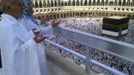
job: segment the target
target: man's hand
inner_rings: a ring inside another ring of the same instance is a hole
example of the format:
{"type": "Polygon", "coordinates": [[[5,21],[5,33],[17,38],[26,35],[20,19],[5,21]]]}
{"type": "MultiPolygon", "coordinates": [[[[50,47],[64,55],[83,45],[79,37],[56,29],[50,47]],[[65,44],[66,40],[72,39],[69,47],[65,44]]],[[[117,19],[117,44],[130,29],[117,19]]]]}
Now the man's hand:
{"type": "Polygon", "coordinates": [[[36,43],[39,43],[43,41],[46,37],[44,37],[40,35],[35,35],[34,39],[36,43]]]}
{"type": "Polygon", "coordinates": [[[32,30],[35,35],[38,35],[40,33],[40,29],[33,28],[35,29],[32,30]]]}
{"type": "Polygon", "coordinates": [[[51,17],[43,17],[42,21],[41,19],[41,24],[44,24],[52,19],[51,17]]]}
{"type": "Polygon", "coordinates": [[[54,21],[56,20],[52,21],[52,23],[51,23],[53,27],[57,27],[60,23],[60,21],[54,21]]]}

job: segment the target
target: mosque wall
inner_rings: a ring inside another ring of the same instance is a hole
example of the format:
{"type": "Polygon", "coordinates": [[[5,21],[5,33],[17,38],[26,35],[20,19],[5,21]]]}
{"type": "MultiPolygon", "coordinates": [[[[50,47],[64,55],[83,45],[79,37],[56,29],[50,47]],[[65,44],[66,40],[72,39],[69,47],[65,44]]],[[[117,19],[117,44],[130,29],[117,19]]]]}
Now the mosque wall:
{"type": "Polygon", "coordinates": [[[50,7],[65,6],[99,6],[97,5],[102,6],[134,6],[134,1],[132,0],[35,0],[33,1],[35,5],[35,7],[50,7]]]}
{"type": "Polygon", "coordinates": [[[134,0],[35,0],[33,1],[34,5],[34,16],[35,14],[37,18],[41,19],[45,13],[45,16],[50,16],[55,18],[59,18],[74,17],[97,17],[114,16],[131,16],[129,17],[134,18],[134,0]]]}

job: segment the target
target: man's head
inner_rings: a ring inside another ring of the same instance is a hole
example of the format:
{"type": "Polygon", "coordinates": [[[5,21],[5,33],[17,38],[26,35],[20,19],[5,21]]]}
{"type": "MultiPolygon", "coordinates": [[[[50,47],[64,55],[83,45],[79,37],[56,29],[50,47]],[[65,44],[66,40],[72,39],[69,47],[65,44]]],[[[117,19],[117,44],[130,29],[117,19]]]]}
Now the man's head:
{"type": "Polygon", "coordinates": [[[17,19],[22,15],[22,7],[21,0],[2,0],[2,8],[3,12],[9,14],[13,16],[17,19]]]}

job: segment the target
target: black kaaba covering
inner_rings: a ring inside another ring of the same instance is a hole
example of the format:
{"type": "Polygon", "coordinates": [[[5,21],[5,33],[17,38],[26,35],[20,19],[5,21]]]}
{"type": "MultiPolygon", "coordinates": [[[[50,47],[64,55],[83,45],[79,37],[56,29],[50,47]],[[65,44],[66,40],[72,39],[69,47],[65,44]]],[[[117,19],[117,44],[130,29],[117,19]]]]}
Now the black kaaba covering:
{"type": "Polygon", "coordinates": [[[104,17],[103,19],[103,23],[106,23],[116,25],[120,25],[126,23],[128,23],[130,18],[128,17],[117,18],[111,17],[104,17]]]}
{"type": "Polygon", "coordinates": [[[128,29],[128,23],[130,18],[128,17],[117,17],[119,18],[113,17],[105,17],[104,16],[103,21],[102,29],[111,31],[118,32],[122,30],[128,29]]]}

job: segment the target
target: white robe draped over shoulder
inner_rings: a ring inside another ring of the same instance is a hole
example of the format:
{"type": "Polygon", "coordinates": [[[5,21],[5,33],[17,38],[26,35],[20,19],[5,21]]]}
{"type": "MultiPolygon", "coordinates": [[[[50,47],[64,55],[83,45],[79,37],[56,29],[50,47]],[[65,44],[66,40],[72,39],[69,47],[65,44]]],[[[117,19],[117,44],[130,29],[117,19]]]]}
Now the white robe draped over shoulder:
{"type": "MultiPolygon", "coordinates": [[[[3,70],[2,68],[3,75],[42,75],[41,70],[41,68],[45,68],[43,67],[45,66],[41,67],[43,62],[43,64],[46,64],[46,60],[43,52],[42,57],[40,57],[38,51],[40,50],[44,50],[44,47],[43,49],[42,45],[35,43],[35,41],[33,39],[33,35],[32,31],[29,31],[29,32],[21,25],[19,23],[15,18],[7,14],[2,14],[2,18],[0,22],[0,45],[2,58],[3,70]]],[[[45,74],[47,70],[44,69],[44,75],[48,75],[46,74],[45,74]]]]}
{"type": "MultiPolygon", "coordinates": [[[[41,30],[40,33],[41,35],[45,35],[49,36],[49,39],[51,39],[53,34],[53,29],[51,25],[50,25],[46,27],[42,27],[40,23],[40,21],[38,21],[38,25],[34,23],[31,19],[25,16],[22,16],[24,17],[20,19],[19,22],[28,32],[31,31],[33,30],[31,29],[37,29],[41,30]]],[[[41,58],[39,62],[40,66],[41,75],[48,75],[47,65],[46,64],[46,60],[45,47],[43,43],[39,44],[38,45],[38,49],[37,50],[39,59],[40,58],[41,58]]]]}

